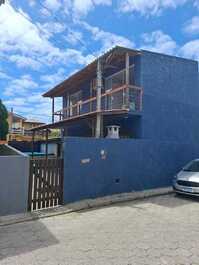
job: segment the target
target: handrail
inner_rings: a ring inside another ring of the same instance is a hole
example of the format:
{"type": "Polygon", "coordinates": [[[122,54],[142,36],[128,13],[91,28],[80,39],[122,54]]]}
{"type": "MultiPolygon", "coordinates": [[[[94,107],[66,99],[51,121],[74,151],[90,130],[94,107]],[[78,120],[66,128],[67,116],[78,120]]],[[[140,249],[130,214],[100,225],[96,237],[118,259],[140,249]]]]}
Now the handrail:
{"type": "MultiPolygon", "coordinates": [[[[79,106],[81,105],[81,106],[85,104],[90,103],[98,99],[97,98],[96,96],[91,98],[90,98],[84,101],[81,100],[77,103],[71,106],[64,108],[62,108],[62,109],[55,112],[54,111],[54,115],[59,115],[63,112],[79,106]]],[[[126,85],[126,84],[124,85],[114,89],[111,89],[102,94],[101,97],[102,98],[109,95],[113,94],[119,91],[123,90],[128,87],[133,89],[142,91],[142,88],[137,86],[130,85],[126,85]]]]}
{"type": "MultiPolygon", "coordinates": [[[[129,85],[125,85],[117,87],[116,88],[107,90],[106,92],[101,95],[102,103],[102,111],[118,109],[122,110],[123,109],[127,109],[135,111],[141,111],[142,109],[142,88],[137,86],[129,85]],[[115,94],[119,92],[122,91],[122,93],[117,94],[115,94]],[[113,95],[117,95],[116,97],[113,95]]],[[[96,110],[96,105],[94,104],[97,100],[97,96],[90,98],[83,101],[81,100],[79,101],[75,104],[64,108],[53,113],[53,115],[58,116],[60,120],[64,118],[64,119],[73,117],[77,117],[83,114],[87,113],[91,113],[96,110]]]]}

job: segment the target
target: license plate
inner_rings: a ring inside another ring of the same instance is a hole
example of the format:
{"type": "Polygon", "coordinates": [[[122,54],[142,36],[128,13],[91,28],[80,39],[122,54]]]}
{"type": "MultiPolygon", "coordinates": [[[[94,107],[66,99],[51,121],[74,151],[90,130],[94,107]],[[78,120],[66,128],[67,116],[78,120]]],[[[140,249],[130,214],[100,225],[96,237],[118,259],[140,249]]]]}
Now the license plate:
{"type": "Polygon", "coordinates": [[[182,189],[184,190],[182,191],[187,192],[193,192],[193,189],[191,187],[187,187],[182,189]]]}

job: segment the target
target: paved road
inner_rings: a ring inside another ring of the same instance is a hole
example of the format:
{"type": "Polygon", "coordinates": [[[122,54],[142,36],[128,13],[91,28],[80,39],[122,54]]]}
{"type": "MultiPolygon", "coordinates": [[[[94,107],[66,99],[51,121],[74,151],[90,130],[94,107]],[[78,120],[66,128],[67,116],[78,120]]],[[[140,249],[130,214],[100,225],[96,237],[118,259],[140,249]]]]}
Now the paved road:
{"type": "Polygon", "coordinates": [[[165,196],[155,197],[148,199],[119,204],[108,207],[87,211],[48,218],[42,220],[18,224],[0,228],[0,264],[19,265],[38,265],[42,264],[55,265],[59,264],[76,265],[117,265],[162,264],[181,264],[185,265],[192,264],[199,265],[199,200],[193,200],[177,197],[173,195],[167,195],[165,196]]]}

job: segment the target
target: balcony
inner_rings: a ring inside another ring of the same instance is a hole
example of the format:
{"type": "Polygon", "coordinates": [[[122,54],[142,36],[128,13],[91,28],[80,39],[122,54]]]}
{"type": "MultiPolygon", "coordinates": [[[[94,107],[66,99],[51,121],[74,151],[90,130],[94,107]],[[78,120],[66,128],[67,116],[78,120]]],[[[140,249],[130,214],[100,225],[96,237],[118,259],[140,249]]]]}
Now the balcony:
{"type": "Polygon", "coordinates": [[[32,136],[32,132],[28,129],[24,129],[23,127],[21,128],[15,128],[9,129],[8,133],[14,135],[28,136],[32,136]]]}
{"type": "MultiPolygon", "coordinates": [[[[106,90],[106,92],[101,95],[101,113],[107,112],[116,111],[121,111],[132,112],[137,113],[142,111],[142,88],[130,85],[123,85],[113,89],[106,90]]],[[[60,120],[65,120],[78,117],[85,115],[92,114],[97,112],[97,100],[96,96],[83,101],[81,100],[75,104],[58,111],[54,112],[54,116],[58,116],[60,120]]]]}

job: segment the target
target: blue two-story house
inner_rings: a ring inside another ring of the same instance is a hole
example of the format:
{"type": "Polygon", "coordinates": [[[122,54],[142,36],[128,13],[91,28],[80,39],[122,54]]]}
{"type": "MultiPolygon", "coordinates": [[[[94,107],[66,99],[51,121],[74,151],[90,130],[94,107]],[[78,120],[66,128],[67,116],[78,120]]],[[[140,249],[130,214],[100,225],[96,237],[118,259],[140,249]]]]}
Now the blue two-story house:
{"type": "Polygon", "coordinates": [[[52,98],[52,123],[49,127],[57,127],[64,128],[64,136],[103,137],[107,134],[106,126],[111,125],[120,125],[120,138],[137,138],[167,140],[173,140],[178,139],[179,141],[198,140],[199,138],[198,106],[199,98],[198,75],[198,64],[196,61],[145,51],[134,50],[121,47],[115,47],[100,57],[100,74],[98,68],[98,60],[94,61],[78,72],[74,74],[51,90],[44,94],[44,97],[48,97],[52,98]],[[54,100],[57,96],[63,98],[63,108],[57,112],[54,100]],[[96,133],[97,128],[97,116],[100,116],[100,135],[96,133]],[[100,95],[97,94],[100,83],[100,95]],[[100,100],[100,105],[96,102],[100,100]],[[97,77],[99,72],[100,79],[97,77]]]}
{"type": "Polygon", "coordinates": [[[33,129],[36,130],[44,130],[50,128],[61,128],[63,136],[64,148],[63,154],[64,160],[64,202],[107,195],[115,193],[134,191],[163,187],[171,185],[172,178],[181,167],[190,160],[199,157],[199,85],[198,62],[190,60],[142,50],[134,50],[116,46],[87,66],[43,95],[52,98],[52,123],[33,129]],[[120,129],[120,139],[105,139],[108,125],[118,125],[120,129]],[[55,97],[60,97],[64,100],[62,110],[56,110],[55,97]]]}

